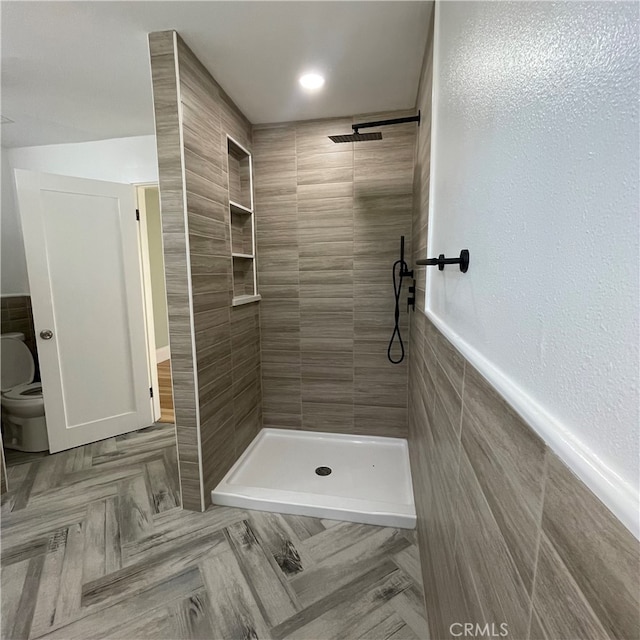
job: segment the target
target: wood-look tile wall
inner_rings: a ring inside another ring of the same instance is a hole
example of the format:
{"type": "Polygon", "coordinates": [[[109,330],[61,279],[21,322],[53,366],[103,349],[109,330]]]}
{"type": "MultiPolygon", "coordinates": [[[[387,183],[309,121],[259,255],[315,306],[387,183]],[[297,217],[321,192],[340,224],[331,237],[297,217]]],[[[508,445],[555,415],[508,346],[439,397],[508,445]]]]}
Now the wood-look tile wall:
{"type": "Polygon", "coordinates": [[[227,133],[251,150],[251,126],[178,35],[170,31],[149,34],[152,71],[169,319],[169,329],[183,507],[200,510],[210,504],[210,493],[261,427],[259,306],[255,304],[232,308],[232,269],[229,223],[229,182],[227,158],[227,133]]]}
{"type": "MultiPolygon", "coordinates": [[[[385,128],[383,140],[356,144],[334,144],[327,135],[350,132],[352,122],[408,115],[404,112],[253,128],[259,292],[262,296],[261,324],[264,426],[390,436],[406,436],[407,364],[393,365],[385,357],[393,326],[394,301],[391,268],[399,253],[400,236],[404,234],[409,252],[411,244],[412,185],[416,124],[385,128]]],[[[408,321],[405,286],[400,320],[408,348],[408,321]]]]}
{"type": "MultiPolygon", "coordinates": [[[[501,622],[508,625],[508,638],[539,640],[573,640],[640,637],[640,562],[638,542],[562,462],[436,328],[423,312],[424,292],[419,293],[420,310],[412,315],[409,373],[409,442],[427,611],[432,639],[459,637],[463,628],[452,624],[496,625],[483,634],[474,627],[474,637],[488,637],[492,629],[499,635],[501,622]]],[[[416,205],[413,222],[414,258],[425,257],[429,175],[430,131],[425,121],[418,141],[415,181],[416,205]]],[[[425,60],[420,106],[424,116],[430,112],[432,51],[425,60]]],[[[418,281],[424,290],[424,268],[418,281]]]]}

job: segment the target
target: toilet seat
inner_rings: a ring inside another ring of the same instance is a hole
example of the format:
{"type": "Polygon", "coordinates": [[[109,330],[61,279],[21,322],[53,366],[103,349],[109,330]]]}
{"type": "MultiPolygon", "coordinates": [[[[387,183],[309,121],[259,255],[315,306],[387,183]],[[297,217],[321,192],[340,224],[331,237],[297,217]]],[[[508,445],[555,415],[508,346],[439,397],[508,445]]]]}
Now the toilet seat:
{"type": "Polygon", "coordinates": [[[33,381],[35,368],[34,358],[25,343],[23,334],[2,334],[2,358],[0,362],[0,401],[2,417],[2,433],[5,448],[29,452],[43,452],[49,450],[48,436],[45,413],[42,383],[33,381]]]}
{"type": "Polygon", "coordinates": [[[0,364],[0,389],[3,393],[8,392],[24,384],[32,383],[35,371],[35,366],[33,357],[29,349],[22,340],[10,337],[6,333],[2,337],[2,358],[0,364]]]}
{"type": "Polygon", "coordinates": [[[42,392],[42,382],[32,382],[18,385],[2,393],[2,397],[12,400],[27,401],[37,399],[42,400],[43,397],[42,392]]]}

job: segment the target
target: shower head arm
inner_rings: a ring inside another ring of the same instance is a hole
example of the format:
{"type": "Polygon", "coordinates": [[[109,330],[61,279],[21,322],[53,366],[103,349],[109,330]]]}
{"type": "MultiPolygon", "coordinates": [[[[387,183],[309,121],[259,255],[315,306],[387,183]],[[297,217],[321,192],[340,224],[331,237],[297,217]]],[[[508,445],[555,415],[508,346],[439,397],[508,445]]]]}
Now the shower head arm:
{"type": "Polygon", "coordinates": [[[421,115],[419,110],[418,115],[414,116],[369,122],[361,123],[352,125],[352,130],[357,134],[361,128],[368,128],[385,126],[415,122],[420,123],[421,115]]]}
{"type": "Polygon", "coordinates": [[[378,131],[369,133],[360,133],[360,129],[379,127],[415,122],[420,123],[420,111],[418,115],[414,116],[383,120],[352,124],[353,134],[341,135],[328,136],[335,143],[341,143],[358,142],[372,140],[378,140],[382,139],[382,133],[378,131]]]}

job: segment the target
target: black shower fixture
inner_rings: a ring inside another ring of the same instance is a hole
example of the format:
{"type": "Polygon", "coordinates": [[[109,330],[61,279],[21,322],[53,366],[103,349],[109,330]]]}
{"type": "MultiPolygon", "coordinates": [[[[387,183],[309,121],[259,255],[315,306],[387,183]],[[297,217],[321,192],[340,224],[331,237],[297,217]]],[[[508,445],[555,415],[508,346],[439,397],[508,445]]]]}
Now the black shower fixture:
{"type": "Polygon", "coordinates": [[[378,140],[382,139],[382,134],[379,132],[365,133],[363,134],[356,132],[353,134],[349,134],[329,136],[330,139],[335,143],[357,142],[361,141],[378,140]]]}
{"type": "Polygon", "coordinates": [[[458,258],[446,258],[444,254],[440,254],[438,258],[422,259],[416,261],[416,266],[438,266],[439,271],[443,271],[446,264],[459,264],[461,272],[466,273],[469,265],[469,251],[465,249],[462,249],[458,258]]]}
{"type": "MultiPolygon", "coordinates": [[[[392,270],[392,274],[394,290],[395,308],[394,315],[394,329],[389,344],[387,352],[388,360],[394,364],[398,364],[402,362],[405,355],[405,351],[400,329],[400,300],[402,288],[402,283],[404,278],[413,278],[413,270],[409,270],[408,265],[404,258],[404,236],[400,237],[400,257],[393,265],[392,270]],[[394,360],[391,352],[397,335],[400,352],[399,359],[394,360]]],[[[407,302],[407,311],[411,305],[415,309],[415,278],[412,286],[409,287],[410,296],[407,302]]]]}
{"type": "Polygon", "coordinates": [[[421,116],[419,110],[418,115],[414,116],[391,119],[354,124],[352,126],[353,134],[348,134],[329,136],[330,139],[335,143],[357,142],[361,141],[378,140],[382,139],[382,135],[380,132],[366,133],[363,134],[359,132],[360,129],[385,126],[415,122],[419,125],[421,116]]]}

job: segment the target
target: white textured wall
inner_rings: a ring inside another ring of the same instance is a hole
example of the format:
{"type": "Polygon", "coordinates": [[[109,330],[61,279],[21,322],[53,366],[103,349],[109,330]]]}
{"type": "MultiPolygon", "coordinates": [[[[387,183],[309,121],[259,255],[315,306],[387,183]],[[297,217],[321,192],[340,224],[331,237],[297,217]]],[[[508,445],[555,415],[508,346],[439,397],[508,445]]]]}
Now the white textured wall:
{"type": "Polygon", "coordinates": [[[611,479],[637,491],[640,454],[638,405],[639,269],[639,85],[638,4],[605,2],[440,2],[436,19],[434,136],[430,237],[430,254],[457,255],[461,247],[470,249],[471,265],[466,276],[449,267],[442,273],[430,268],[427,290],[428,311],[480,357],[476,359],[495,380],[503,375],[503,387],[511,385],[510,400],[518,399],[547,442],[564,442],[563,458],[572,458],[579,475],[589,475],[588,466],[604,477],[589,483],[593,486],[611,479]]]}
{"type": "Polygon", "coordinates": [[[16,203],[13,170],[17,168],[49,173],[132,184],[158,181],[155,136],[151,135],[80,143],[2,149],[2,200],[0,214],[2,225],[1,282],[2,294],[29,293],[20,218],[16,203]]]}
{"type": "Polygon", "coordinates": [[[77,177],[125,183],[158,182],[155,135],[132,137],[102,140],[93,142],[14,148],[7,150],[12,169],[17,168],[77,177]]]}

